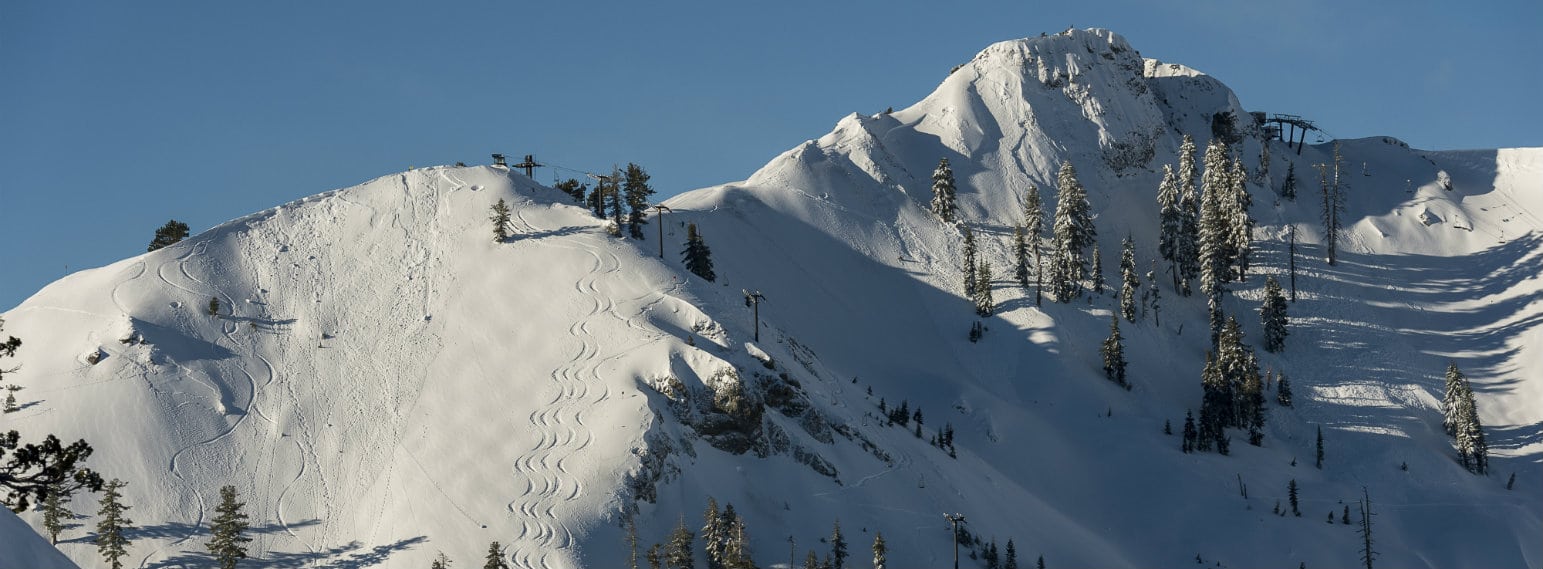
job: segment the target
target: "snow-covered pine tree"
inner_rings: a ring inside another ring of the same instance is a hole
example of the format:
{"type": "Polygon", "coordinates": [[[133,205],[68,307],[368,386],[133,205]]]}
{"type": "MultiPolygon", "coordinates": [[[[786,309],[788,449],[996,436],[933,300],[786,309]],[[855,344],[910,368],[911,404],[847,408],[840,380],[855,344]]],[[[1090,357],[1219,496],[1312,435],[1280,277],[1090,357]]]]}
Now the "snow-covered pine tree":
{"type": "Polygon", "coordinates": [[[1297,179],[1294,172],[1294,162],[1288,162],[1288,170],[1281,189],[1280,195],[1290,201],[1294,201],[1296,196],[1297,184],[1297,179]]]}
{"type": "Polygon", "coordinates": [[[1245,426],[1248,430],[1248,442],[1254,446],[1262,445],[1263,433],[1262,429],[1265,423],[1265,415],[1263,385],[1256,366],[1251,368],[1245,378],[1242,388],[1245,413],[1245,426]]]}
{"type": "Polygon", "coordinates": [[[1445,389],[1442,401],[1443,423],[1444,430],[1450,435],[1456,435],[1459,418],[1459,404],[1462,399],[1463,390],[1466,385],[1466,378],[1453,362],[1449,362],[1445,377],[1445,389]]]}
{"type": "Polygon", "coordinates": [[[665,550],[665,564],[668,569],[694,569],[693,545],[695,536],[687,527],[682,514],[675,529],[670,533],[665,550]]]}
{"type": "Polygon", "coordinates": [[[487,552],[483,569],[511,569],[503,556],[501,543],[497,541],[492,541],[487,552]]]}
{"type": "Polygon", "coordinates": [[[709,282],[714,282],[716,278],[713,268],[710,249],[705,243],[695,223],[689,223],[687,227],[686,247],[682,252],[684,264],[687,270],[709,282]]]}
{"type": "Polygon", "coordinates": [[[451,559],[444,552],[439,552],[435,559],[431,562],[430,569],[450,569],[453,564],[451,559]]]}
{"type": "Polygon", "coordinates": [[[887,548],[883,536],[881,532],[876,531],[874,540],[872,545],[873,559],[873,569],[887,569],[887,548]]]}
{"type": "Polygon", "coordinates": [[[725,569],[756,569],[751,559],[749,548],[749,540],[745,523],[743,517],[736,516],[727,524],[728,538],[725,544],[723,565],[725,569]]]}
{"type": "Polygon", "coordinates": [[[803,569],[820,569],[820,562],[817,554],[812,549],[807,552],[803,566],[803,569]]]}
{"type": "Polygon", "coordinates": [[[1277,402],[1284,407],[1292,407],[1293,396],[1289,380],[1283,372],[1279,374],[1276,388],[1277,396],[1277,402]]]}
{"type": "Polygon", "coordinates": [[[842,534],[838,518],[834,523],[831,538],[831,556],[834,569],[845,569],[845,561],[848,557],[847,544],[842,534]]]}
{"type": "Polygon", "coordinates": [[[1287,311],[1287,302],[1280,285],[1273,276],[1268,276],[1265,285],[1263,304],[1260,309],[1260,316],[1263,333],[1265,350],[1273,353],[1283,351],[1286,337],[1290,333],[1287,329],[1288,320],[1287,311]]]}
{"type": "Polygon", "coordinates": [[[1162,259],[1167,262],[1175,290],[1179,292],[1181,272],[1179,267],[1181,234],[1184,224],[1184,214],[1180,200],[1178,180],[1171,165],[1164,164],[1163,177],[1158,189],[1157,198],[1159,209],[1159,253],[1162,259]]]}
{"type": "Polygon", "coordinates": [[[1108,379],[1130,390],[1130,385],[1126,378],[1126,362],[1123,352],[1123,344],[1118,325],[1119,320],[1117,316],[1111,315],[1111,326],[1109,336],[1104,340],[1101,350],[1103,358],[1103,369],[1108,379]]]}
{"type": "Polygon", "coordinates": [[[1100,296],[1103,292],[1106,284],[1106,281],[1102,267],[1101,247],[1095,243],[1091,266],[1093,293],[1100,296]]]}
{"type": "Polygon", "coordinates": [[[1464,468],[1479,474],[1487,474],[1487,446],[1480,419],[1477,412],[1475,398],[1469,383],[1465,378],[1461,384],[1457,405],[1455,432],[1454,436],[1459,457],[1464,468]]]}
{"type": "Polygon", "coordinates": [[[42,507],[43,513],[43,526],[50,538],[50,543],[57,546],[59,534],[65,529],[64,522],[73,519],[73,513],[69,510],[67,505],[71,497],[65,493],[62,486],[58,484],[49,484],[47,497],[43,501],[42,507]]]}
{"type": "Polygon", "coordinates": [[[1241,326],[1234,317],[1228,316],[1217,343],[1217,361],[1230,404],[1221,415],[1221,424],[1226,427],[1247,428],[1251,421],[1250,412],[1252,406],[1244,394],[1244,385],[1250,377],[1259,375],[1257,361],[1252,351],[1244,342],[1241,326]]]}
{"type": "Polygon", "coordinates": [[[956,190],[954,176],[949,164],[948,160],[945,156],[940,161],[932,176],[934,195],[930,205],[930,211],[945,223],[952,223],[957,221],[956,190]]]}
{"type": "Polygon", "coordinates": [[[1196,190],[1196,146],[1192,137],[1186,133],[1180,148],[1177,176],[1179,194],[1180,226],[1175,247],[1179,271],[1180,292],[1185,296],[1191,296],[1190,282],[1199,277],[1200,267],[1199,221],[1201,213],[1200,199],[1196,190]]]}
{"type": "Polygon", "coordinates": [[[1222,201],[1228,192],[1228,178],[1225,148],[1221,143],[1214,141],[1208,146],[1205,157],[1205,169],[1199,230],[1200,251],[1198,265],[1201,291],[1207,298],[1213,341],[1219,332],[1221,301],[1230,266],[1230,224],[1222,201]]]}
{"type": "Polygon", "coordinates": [[[1029,263],[1028,246],[1023,226],[1015,226],[1014,229],[1012,246],[1014,255],[1014,278],[1026,291],[1029,286],[1029,263]]]}
{"type": "Polygon", "coordinates": [[[709,496],[707,509],[703,512],[704,525],[699,533],[706,555],[706,561],[708,569],[722,569],[724,562],[724,550],[727,534],[723,525],[715,498],[709,496]]]}
{"type": "Polygon", "coordinates": [[[1122,249],[1120,263],[1121,278],[1122,284],[1120,295],[1120,313],[1127,321],[1134,322],[1137,315],[1136,291],[1142,285],[1135,266],[1134,245],[1132,237],[1128,235],[1122,242],[1122,249]]]}
{"type": "Polygon", "coordinates": [[[153,239],[147,247],[147,252],[154,251],[176,243],[188,237],[189,233],[189,226],[182,222],[172,219],[155,231],[153,239]]]}
{"type": "Polygon", "coordinates": [[[963,285],[965,296],[971,299],[975,298],[977,278],[977,246],[973,231],[965,224],[962,228],[963,246],[963,261],[962,265],[963,285]]]}
{"type": "Polygon", "coordinates": [[[220,493],[221,499],[210,525],[212,539],[206,544],[209,551],[221,569],[235,569],[237,562],[247,557],[247,548],[245,544],[251,541],[245,534],[249,527],[248,516],[243,510],[245,503],[237,501],[238,495],[235,486],[226,485],[221,488],[220,493]]]}
{"type": "Polygon", "coordinates": [[[1017,559],[1017,554],[1013,539],[1010,538],[1007,542],[1005,553],[1005,558],[1001,569],[1019,569],[1017,559]]]}
{"type": "Polygon", "coordinates": [[[1044,215],[1041,197],[1037,185],[1030,184],[1026,192],[1024,207],[1024,223],[1026,235],[1034,257],[1033,271],[1035,278],[1036,306],[1041,306],[1042,300],[1044,267],[1041,257],[1041,240],[1044,228],[1044,215]]]}
{"type": "Polygon", "coordinates": [[[98,522],[96,528],[96,535],[93,541],[103,559],[111,569],[122,569],[122,558],[126,556],[128,547],[132,542],[123,534],[133,527],[133,521],[123,515],[131,507],[122,503],[122,495],[120,490],[128,484],[118,479],[112,479],[103,487],[104,493],[99,501],[98,522]]]}
{"type": "Polygon", "coordinates": [[[992,269],[989,261],[982,261],[977,269],[974,299],[976,314],[983,317],[991,316],[994,312],[995,306],[992,291],[992,269]]]}
{"type": "Polygon", "coordinates": [[[623,192],[626,205],[628,209],[628,226],[632,239],[644,239],[642,225],[647,223],[646,214],[649,197],[655,193],[649,184],[650,177],[642,167],[634,163],[629,163],[626,168],[623,192]]]}
{"type": "Polygon", "coordinates": [[[1251,196],[1247,189],[1247,171],[1241,159],[1234,158],[1229,176],[1231,197],[1227,202],[1230,209],[1229,213],[1231,245],[1237,281],[1245,281],[1252,254],[1252,234],[1256,221],[1250,216],[1251,196]]]}
{"type": "Polygon", "coordinates": [[[1087,248],[1096,243],[1096,232],[1085,190],[1076,177],[1076,171],[1070,162],[1062,162],[1058,175],[1058,196],[1053,231],[1052,288],[1058,301],[1070,302],[1087,270],[1087,261],[1084,255],[1087,248]]]}
{"type": "Polygon", "coordinates": [[[1154,324],[1160,326],[1161,293],[1156,278],[1156,271],[1154,266],[1153,270],[1149,270],[1146,275],[1149,285],[1147,292],[1150,294],[1150,306],[1154,319],[1154,324]]]}
{"type": "Polygon", "coordinates": [[[648,550],[645,556],[650,569],[664,569],[664,545],[655,542],[648,550]]]}
{"type": "Polygon", "coordinates": [[[510,209],[504,199],[500,198],[491,208],[492,214],[489,219],[493,224],[493,232],[495,242],[505,242],[509,237],[509,227],[511,222],[510,209]]]}
{"type": "Polygon", "coordinates": [[[1230,412],[1232,403],[1225,377],[1221,371],[1221,366],[1214,355],[1208,351],[1205,357],[1205,363],[1202,374],[1202,386],[1203,394],[1197,429],[1196,449],[1202,451],[1211,451],[1211,443],[1220,438],[1225,426],[1225,415],[1230,412]]]}

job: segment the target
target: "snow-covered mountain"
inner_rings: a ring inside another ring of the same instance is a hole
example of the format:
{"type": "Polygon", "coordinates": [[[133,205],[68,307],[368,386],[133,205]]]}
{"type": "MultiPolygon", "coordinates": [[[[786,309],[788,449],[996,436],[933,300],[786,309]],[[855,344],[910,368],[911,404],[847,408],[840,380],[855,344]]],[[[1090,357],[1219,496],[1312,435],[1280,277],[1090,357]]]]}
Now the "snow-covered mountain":
{"type": "MultiPolygon", "coordinates": [[[[22,337],[21,412],[0,416],[0,428],[92,442],[91,467],[130,482],[124,493],[138,524],[133,566],[198,565],[217,489],[235,484],[252,514],[255,566],[425,566],[438,551],[471,565],[496,539],[517,567],[625,567],[624,518],[635,512],[641,547],[661,541],[682,516],[695,531],[709,495],[745,517],[756,563],[767,567],[820,550],[838,517],[860,567],[876,531],[885,533],[891,568],[942,567],[953,558],[945,512],[966,514],[971,533],[1054,567],[1279,566],[1353,566],[1360,543],[1351,526],[1322,521],[1369,491],[1381,567],[1536,567],[1542,561],[1543,353],[1543,149],[1425,152],[1386,137],[1341,141],[1351,176],[1339,264],[1324,264],[1313,164],[1329,161],[1329,147],[1271,145],[1273,187],[1292,164],[1302,186],[1296,202],[1252,184],[1257,268],[1225,301],[1256,345],[1263,274],[1284,274],[1286,230],[1298,229],[1298,295],[1286,352],[1259,356],[1296,385],[1296,407],[1271,406],[1263,447],[1234,443],[1232,455],[1184,454],[1162,428],[1198,408],[1206,332],[1205,301],[1164,290],[1160,326],[1151,315],[1123,328],[1134,388],[1129,392],[1103,379],[1098,352],[1115,300],[1108,295],[1040,307],[1004,274],[995,281],[999,309],[978,344],[965,337],[976,317],[961,292],[959,230],[927,214],[933,167],[948,157],[958,178],[960,210],[995,267],[1010,267],[1009,239],[1032,183],[1054,204],[1054,170],[1070,160],[1090,193],[1108,275],[1115,275],[1119,239],[1133,236],[1142,268],[1156,258],[1156,185],[1186,132],[1204,144],[1219,113],[1235,116],[1245,163],[1257,169],[1262,140],[1239,99],[1222,83],[1188,67],[1142,58],[1121,36],[1097,29],[994,44],[954,70],[932,95],[904,110],[842,118],[831,133],[781,154],[745,181],[677,195],[661,223],[654,219],[641,241],[616,238],[567,196],[500,167],[426,167],[325,193],[232,221],[164,249],[65,277],[5,314],[6,333],[22,337]],[[1452,360],[1473,379],[1493,456],[1488,478],[1461,468],[1440,425],[1441,374],[1452,360]],[[686,222],[697,224],[711,248],[719,279],[709,284],[681,268],[686,222]],[[512,205],[516,237],[494,244],[487,209],[500,198],[512,205]],[[922,435],[883,420],[879,402],[922,411],[922,435]],[[1303,518],[1271,515],[1291,479],[1301,485],[1303,518]],[[763,292],[759,342],[741,289],[763,292]],[[956,458],[928,443],[944,424],[955,429],[956,458]],[[1317,427],[1326,433],[1325,467],[1311,466],[1317,427]]],[[[60,547],[85,568],[101,564],[78,529],[60,547]]]]}

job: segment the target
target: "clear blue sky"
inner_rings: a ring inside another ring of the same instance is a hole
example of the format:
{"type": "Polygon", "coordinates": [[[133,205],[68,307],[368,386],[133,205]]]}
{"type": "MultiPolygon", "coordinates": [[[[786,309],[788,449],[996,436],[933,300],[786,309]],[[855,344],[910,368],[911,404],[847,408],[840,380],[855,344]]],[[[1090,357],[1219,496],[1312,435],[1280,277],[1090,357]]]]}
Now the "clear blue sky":
{"type": "Polygon", "coordinates": [[[235,217],[414,166],[487,161],[490,152],[524,155],[571,168],[601,169],[631,161],[648,167],[662,195],[742,179],[783,150],[827,132],[842,115],[906,106],[928,94],[949,70],[991,42],[1078,27],[1105,27],[1125,35],[1144,56],[1193,65],[1231,85],[1249,109],[1304,114],[1341,138],[1387,134],[1430,149],[1543,145],[1537,101],[1543,90],[1543,1],[1276,2],[1185,1],[1162,7],[1151,1],[1078,2],[1079,7],[1055,7],[1043,2],[927,2],[846,0],[831,2],[526,2],[522,1],[94,2],[0,0],[0,305],[9,308],[70,270],[99,266],[142,252],[154,229],[171,217],[189,223],[196,232],[235,217]]]}

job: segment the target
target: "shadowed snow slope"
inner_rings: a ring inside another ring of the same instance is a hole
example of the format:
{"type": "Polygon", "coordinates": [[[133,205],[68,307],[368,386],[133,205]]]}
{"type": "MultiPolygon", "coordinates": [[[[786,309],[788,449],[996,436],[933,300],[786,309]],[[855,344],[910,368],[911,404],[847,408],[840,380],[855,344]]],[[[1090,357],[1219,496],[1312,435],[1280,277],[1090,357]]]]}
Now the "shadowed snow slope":
{"type": "MultiPolygon", "coordinates": [[[[1089,190],[1110,282],[1118,282],[1118,240],[1133,236],[1143,273],[1156,257],[1156,184],[1187,132],[1204,148],[1218,113],[1233,113],[1245,163],[1257,169],[1262,140],[1234,94],[1218,81],[1187,67],[1142,58],[1121,37],[1100,29],[990,45],[918,104],[889,114],[843,117],[832,133],[787,151],[743,182],[689,192],[667,201],[662,262],[655,218],[640,242],[618,239],[565,195],[498,168],[425,168],[326,193],[227,223],[173,246],[59,280],[6,314],[6,332],[22,338],[22,412],[0,418],[0,427],[92,441],[92,466],[124,480],[137,522],[134,564],[159,568],[201,563],[205,529],[221,484],[237,485],[253,518],[253,566],[423,566],[439,550],[467,565],[497,539],[517,567],[626,567],[622,519],[635,512],[641,549],[660,541],[681,516],[696,530],[709,495],[743,515],[758,565],[784,564],[791,536],[800,561],[838,517],[860,567],[875,532],[885,533],[893,569],[941,567],[952,557],[944,511],[965,513],[972,534],[1058,567],[1225,566],[1353,566],[1360,541],[1337,516],[1367,488],[1374,502],[1380,567],[1536,567],[1542,561],[1543,353],[1543,149],[1422,153],[1385,137],[1343,141],[1349,196],[1337,265],[1323,263],[1313,164],[1329,161],[1330,147],[1271,144],[1270,185],[1252,183],[1255,267],[1224,301],[1256,345],[1263,274],[1285,277],[1287,228],[1297,227],[1299,276],[1287,352],[1260,357],[1292,378],[1297,406],[1271,405],[1262,448],[1235,439],[1231,456],[1181,453],[1162,427],[1198,407],[1206,337],[1204,300],[1163,290],[1160,326],[1150,312],[1122,327],[1135,388],[1128,392],[1103,379],[1098,349],[1116,301],[1109,293],[1041,307],[1011,279],[1009,241],[1029,184],[1039,185],[1052,212],[1055,169],[1070,160],[1089,190]],[[953,163],[962,213],[996,272],[997,311],[980,343],[965,338],[976,317],[961,291],[959,232],[925,212],[937,159],[953,163]],[[1451,360],[1472,377],[1493,453],[1491,476],[1474,476],[1457,465],[1440,420],[1441,374],[1451,360]],[[679,261],[687,222],[696,223],[713,251],[717,283],[684,272],[679,261]],[[494,244],[487,209],[501,197],[513,206],[515,237],[494,244]],[[1293,478],[1301,486],[1303,518],[1271,515],[1293,478]],[[920,409],[924,425],[889,426],[879,403],[920,409]],[[741,289],[764,292],[759,343],[741,289]],[[957,459],[928,443],[945,424],[956,430],[957,459]],[[1291,163],[1300,182],[1297,201],[1275,196],[1291,163]],[[1316,427],[1326,436],[1325,468],[1312,468],[1316,427]]],[[[86,536],[60,545],[79,564],[98,564],[86,536]]]]}
{"type": "Polygon", "coordinates": [[[36,532],[6,508],[0,508],[0,546],[0,567],[8,567],[42,569],[76,569],[77,565],[73,563],[58,550],[49,544],[47,539],[36,532]]]}

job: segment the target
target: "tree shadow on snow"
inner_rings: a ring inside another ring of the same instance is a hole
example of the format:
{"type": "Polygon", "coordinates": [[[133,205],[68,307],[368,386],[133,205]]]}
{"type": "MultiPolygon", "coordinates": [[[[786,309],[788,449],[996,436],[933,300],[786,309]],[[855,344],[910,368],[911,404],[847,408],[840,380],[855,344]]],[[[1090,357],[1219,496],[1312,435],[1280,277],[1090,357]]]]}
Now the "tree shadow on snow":
{"type": "MultiPolygon", "coordinates": [[[[384,565],[396,553],[407,550],[428,540],[426,536],[418,536],[366,549],[360,542],[354,541],[347,544],[310,552],[269,552],[240,561],[240,567],[275,569],[289,569],[320,566],[344,569],[359,569],[384,565]]],[[[188,552],[146,565],[150,569],[188,569],[215,566],[215,559],[205,552],[188,552]]]]}

